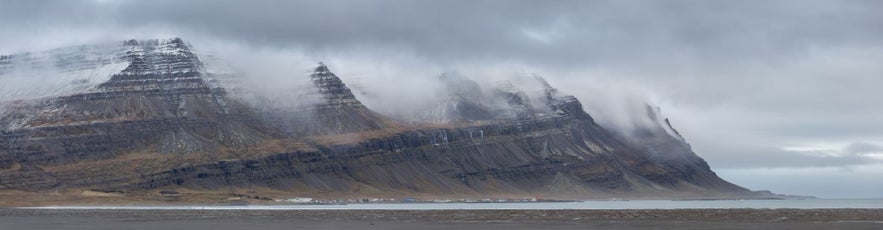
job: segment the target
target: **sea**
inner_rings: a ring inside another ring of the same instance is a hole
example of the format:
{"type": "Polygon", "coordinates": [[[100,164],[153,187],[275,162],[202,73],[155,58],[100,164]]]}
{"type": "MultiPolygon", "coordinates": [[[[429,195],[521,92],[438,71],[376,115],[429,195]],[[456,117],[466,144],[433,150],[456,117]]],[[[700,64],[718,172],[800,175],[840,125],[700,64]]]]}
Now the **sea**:
{"type": "Polygon", "coordinates": [[[568,202],[537,202],[515,203],[360,203],[329,205],[238,205],[233,206],[213,205],[148,206],[61,206],[29,207],[26,209],[99,209],[106,210],[110,209],[127,210],[567,210],[606,210],[629,209],[879,209],[883,208],[883,199],[806,199],[794,200],[789,199],[785,200],[595,200],[568,202]]]}

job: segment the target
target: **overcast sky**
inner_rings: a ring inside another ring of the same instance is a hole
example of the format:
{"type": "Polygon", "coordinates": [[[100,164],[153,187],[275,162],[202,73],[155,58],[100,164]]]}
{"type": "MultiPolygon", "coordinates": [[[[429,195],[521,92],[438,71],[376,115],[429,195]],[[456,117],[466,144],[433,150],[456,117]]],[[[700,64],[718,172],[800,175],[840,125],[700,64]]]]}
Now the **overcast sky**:
{"type": "Polygon", "coordinates": [[[657,104],[698,153],[724,178],[753,190],[766,189],[779,193],[833,197],[883,197],[883,16],[883,1],[711,1],[588,1],[357,1],[160,1],[98,1],[0,1],[0,53],[11,53],[87,43],[138,38],[180,37],[196,46],[263,54],[268,57],[284,57],[296,53],[301,60],[325,61],[347,82],[371,81],[375,75],[393,75],[404,82],[413,77],[457,71],[475,78],[497,74],[525,73],[542,75],[565,92],[576,95],[602,124],[615,125],[625,102],[648,101],[657,104]]]}

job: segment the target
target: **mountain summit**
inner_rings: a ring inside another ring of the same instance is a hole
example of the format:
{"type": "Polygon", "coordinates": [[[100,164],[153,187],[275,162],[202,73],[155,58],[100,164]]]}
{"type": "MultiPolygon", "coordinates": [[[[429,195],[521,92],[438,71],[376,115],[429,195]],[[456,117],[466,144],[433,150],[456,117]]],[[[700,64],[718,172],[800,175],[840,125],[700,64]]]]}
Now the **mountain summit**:
{"type": "MultiPolygon", "coordinates": [[[[426,122],[404,122],[379,114],[362,104],[340,78],[321,62],[308,77],[312,84],[305,91],[319,100],[293,109],[270,109],[238,99],[224,87],[213,83],[215,74],[207,71],[198,53],[180,38],[160,40],[131,40],[110,45],[84,46],[0,57],[0,85],[17,74],[40,73],[61,84],[2,95],[0,114],[0,190],[41,191],[53,190],[72,191],[86,190],[109,191],[131,195],[178,189],[208,194],[244,190],[328,197],[364,195],[439,197],[531,197],[536,196],[573,198],[650,197],[709,197],[724,198],[761,196],[718,178],[667,121],[633,135],[609,131],[594,122],[577,98],[562,93],[539,76],[528,81],[538,89],[520,88],[518,82],[502,82],[493,90],[483,90],[468,79],[452,76],[442,77],[449,94],[432,109],[415,113],[426,122]]],[[[654,120],[664,120],[656,109],[647,110],[654,120]]]]}

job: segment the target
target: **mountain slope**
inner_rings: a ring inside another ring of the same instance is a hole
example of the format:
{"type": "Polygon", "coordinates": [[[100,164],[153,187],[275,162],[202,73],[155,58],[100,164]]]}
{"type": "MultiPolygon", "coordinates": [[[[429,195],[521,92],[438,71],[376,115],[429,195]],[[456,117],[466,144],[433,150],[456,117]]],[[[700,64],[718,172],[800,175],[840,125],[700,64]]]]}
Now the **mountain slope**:
{"type": "MultiPolygon", "coordinates": [[[[751,192],[718,178],[679,136],[669,135],[663,127],[648,131],[636,138],[609,131],[596,124],[575,97],[564,95],[541,78],[531,80],[538,89],[521,89],[509,82],[487,92],[456,90],[434,115],[431,126],[405,125],[383,116],[364,106],[338,76],[321,64],[311,73],[312,88],[303,90],[319,98],[317,102],[289,110],[274,110],[247,103],[230,96],[222,86],[213,84],[199,57],[188,44],[177,38],[168,40],[127,41],[102,51],[108,61],[94,61],[80,68],[92,71],[114,63],[124,63],[126,67],[86,86],[33,98],[5,98],[0,123],[0,188],[36,191],[52,189],[90,189],[130,192],[183,188],[199,191],[214,191],[239,188],[257,188],[302,194],[392,194],[416,196],[526,196],[541,195],[578,198],[621,197],[751,197],[751,192]]],[[[9,72],[32,64],[18,62],[19,55],[11,55],[0,61],[0,69],[9,72]]],[[[71,65],[51,63],[43,65],[71,65]]],[[[461,82],[454,85],[472,85],[461,82]]]]}

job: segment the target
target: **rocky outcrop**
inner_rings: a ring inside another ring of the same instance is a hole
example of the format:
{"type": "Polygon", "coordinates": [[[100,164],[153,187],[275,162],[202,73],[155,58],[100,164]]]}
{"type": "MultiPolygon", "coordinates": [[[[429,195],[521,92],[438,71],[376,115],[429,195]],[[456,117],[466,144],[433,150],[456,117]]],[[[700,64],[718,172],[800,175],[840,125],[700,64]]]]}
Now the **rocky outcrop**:
{"type": "Polygon", "coordinates": [[[326,66],[320,63],[309,76],[311,82],[310,86],[299,90],[303,93],[293,100],[302,99],[309,102],[300,103],[293,108],[277,109],[256,108],[262,115],[267,123],[290,135],[299,137],[314,136],[335,135],[358,132],[376,131],[396,126],[395,122],[385,118],[364,106],[353,94],[350,88],[326,66]]]}
{"type": "MultiPolygon", "coordinates": [[[[692,184],[691,176],[648,159],[641,153],[632,151],[604,133],[603,129],[589,122],[568,117],[556,117],[493,125],[412,131],[350,144],[321,145],[314,150],[304,150],[278,153],[259,158],[224,160],[200,164],[176,165],[165,169],[159,168],[140,169],[140,173],[121,177],[120,173],[106,174],[86,173],[91,175],[87,180],[79,176],[85,172],[80,168],[57,172],[46,178],[55,181],[62,181],[64,187],[82,187],[124,191],[178,187],[202,189],[225,189],[231,186],[244,188],[261,187],[305,193],[358,193],[417,194],[441,196],[477,196],[483,194],[498,194],[528,196],[539,194],[558,197],[614,197],[647,195],[692,197],[715,195],[739,195],[739,188],[686,186],[692,184]]],[[[107,172],[120,167],[120,163],[95,165],[98,172],[107,172]]]]}
{"type": "Polygon", "coordinates": [[[741,188],[720,178],[719,178],[702,158],[695,154],[690,146],[677,130],[672,127],[668,119],[662,116],[660,109],[649,105],[645,105],[646,116],[647,122],[627,132],[619,131],[611,132],[615,138],[638,152],[642,153],[644,158],[657,164],[673,169],[665,175],[645,175],[649,177],[666,177],[687,178],[693,185],[701,187],[741,188]]]}
{"type": "MultiPolygon", "coordinates": [[[[639,196],[726,197],[745,196],[749,191],[718,178],[678,135],[672,135],[670,124],[645,130],[634,135],[607,131],[595,123],[576,98],[561,93],[539,77],[531,81],[539,90],[520,88],[509,82],[492,89],[484,89],[462,78],[444,79],[450,84],[443,108],[433,113],[445,119],[433,120],[433,126],[402,125],[365,107],[337,75],[321,64],[311,73],[312,88],[303,91],[315,94],[317,102],[290,110],[259,108],[231,97],[222,86],[207,83],[212,74],[207,72],[197,54],[181,39],[165,40],[127,41],[111,49],[109,63],[128,63],[125,67],[102,82],[60,95],[6,103],[0,119],[0,189],[39,190],[66,188],[83,188],[120,191],[162,189],[182,187],[198,190],[228,189],[232,187],[260,187],[309,194],[339,194],[372,193],[447,196],[512,195],[543,195],[574,198],[639,196]]],[[[17,68],[14,55],[0,58],[0,70],[17,68]]]]}
{"type": "Polygon", "coordinates": [[[180,39],[167,40],[127,41],[115,58],[130,64],[120,72],[114,74],[105,82],[85,91],[76,91],[68,95],[44,98],[17,104],[0,117],[0,125],[4,130],[3,135],[10,152],[19,162],[37,165],[59,165],[77,162],[111,158],[126,153],[139,151],[183,154],[212,152],[224,147],[250,145],[271,136],[261,125],[248,117],[250,110],[227,98],[223,90],[210,87],[202,80],[198,59],[180,39]]]}
{"type": "Polygon", "coordinates": [[[428,109],[428,113],[421,114],[409,120],[417,122],[452,123],[466,123],[474,121],[524,119],[528,119],[567,115],[577,116],[581,119],[592,119],[589,115],[583,111],[581,103],[575,97],[563,94],[551,86],[541,77],[526,78],[527,82],[520,82],[538,89],[524,89],[517,86],[510,81],[500,81],[493,88],[485,89],[472,80],[453,74],[445,74],[440,77],[442,83],[440,99],[435,107],[428,109]]]}
{"type": "Polygon", "coordinates": [[[310,77],[321,97],[320,101],[315,107],[312,118],[305,123],[306,126],[311,126],[307,133],[312,135],[337,134],[376,130],[389,128],[390,124],[378,114],[365,107],[360,101],[356,99],[351,90],[333,73],[324,64],[320,63],[310,77]]]}

